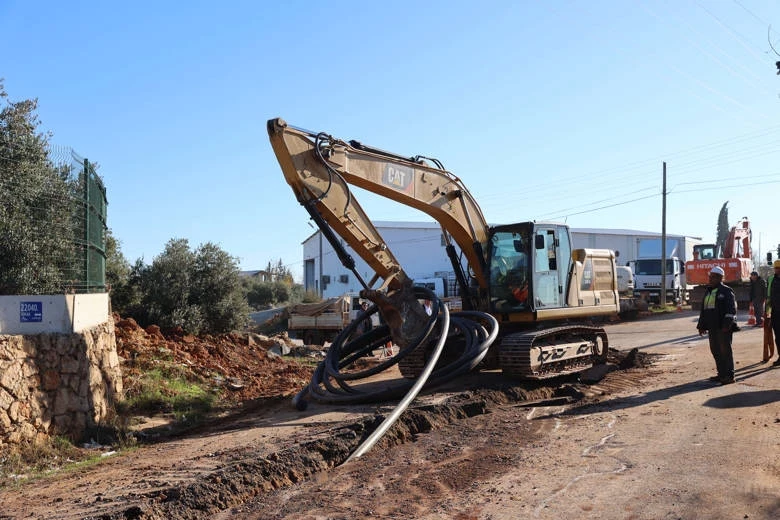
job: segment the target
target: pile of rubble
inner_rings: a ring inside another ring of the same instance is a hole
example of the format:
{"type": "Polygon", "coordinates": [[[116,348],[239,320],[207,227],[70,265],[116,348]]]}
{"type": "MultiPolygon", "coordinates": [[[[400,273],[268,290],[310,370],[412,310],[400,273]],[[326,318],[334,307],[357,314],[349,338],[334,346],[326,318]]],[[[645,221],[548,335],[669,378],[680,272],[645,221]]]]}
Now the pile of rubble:
{"type": "Polygon", "coordinates": [[[324,355],[318,350],[310,350],[291,339],[284,333],[270,337],[250,332],[195,336],[186,333],[179,328],[163,332],[155,324],[143,329],[131,318],[121,318],[115,314],[114,319],[118,354],[123,359],[122,370],[125,390],[132,389],[134,381],[144,372],[155,368],[163,360],[177,364],[184,373],[193,373],[225,389],[221,393],[225,402],[239,403],[258,398],[293,395],[309,383],[316,361],[324,355]]]}

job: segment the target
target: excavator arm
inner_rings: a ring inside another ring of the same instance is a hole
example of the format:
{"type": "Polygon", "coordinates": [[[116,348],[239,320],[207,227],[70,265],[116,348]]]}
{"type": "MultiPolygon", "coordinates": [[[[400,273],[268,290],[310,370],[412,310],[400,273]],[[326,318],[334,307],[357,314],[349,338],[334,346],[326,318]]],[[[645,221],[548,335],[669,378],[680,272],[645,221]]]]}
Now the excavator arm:
{"type": "Polygon", "coordinates": [[[324,133],[317,133],[294,127],[279,118],[268,121],[267,128],[272,146],[287,181],[299,202],[304,206],[332,244],[334,231],[376,272],[373,280],[365,282],[354,269],[354,261],[342,248],[341,261],[355,273],[366,290],[380,278],[388,290],[397,290],[411,281],[370,220],[350,189],[352,185],[417,209],[433,217],[441,226],[450,251],[454,251],[450,240],[456,243],[468,261],[469,276],[474,279],[481,292],[486,292],[488,285],[484,248],[487,243],[489,230],[481,210],[459,178],[444,169],[438,161],[432,166],[421,156],[407,158],[364,145],[355,141],[345,142],[324,133]]]}
{"type": "Polygon", "coordinates": [[[752,235],[747,217],[743,217],[737,224],[730,229],[729,234],[726,240],[723,255],[724,258],[745,258],[750,259],[752,255],[751,245],[752,235]]]}

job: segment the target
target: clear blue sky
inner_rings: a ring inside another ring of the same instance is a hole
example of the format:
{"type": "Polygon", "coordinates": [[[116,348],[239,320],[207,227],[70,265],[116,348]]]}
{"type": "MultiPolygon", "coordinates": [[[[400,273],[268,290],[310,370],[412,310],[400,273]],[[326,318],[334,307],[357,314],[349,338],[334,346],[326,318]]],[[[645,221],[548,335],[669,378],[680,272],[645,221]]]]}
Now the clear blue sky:
{"type": "MultiPolygon", "coordinates": [[[[752,222],[755,249],[774,249],[780,241],[780,80],[768,39],[780,50],[780,4],[775,0],[661,0],[312,2],[308,1],[73,2],[0,0],[0,31],[4,43],[0,71],[11,99],[38,98],[42,130],[54,132],[53,144],[71,147],[99,165],[108,191],[109,224],[128,259],[151,263],[170,238],[187,238],[192,246],[212,241],[240,260],[241,269],[258,269],[281,258],[301,278],[303,241],[312,232],[305,212],[285,182],[267,139],[265,121],[279,115],[291,124],[403,154],[434,156],[466,183],[491,224],[542,219],[564,220],[572,227],[598,227],[661,231],[662,161],[668,169],[667,232],[714,240],[719,209],[728,200],[730,223],[746,215],[752,222]]],[[[379,199],[360,199],[375,220],[428,220],[418,211],[379,199]]]]}

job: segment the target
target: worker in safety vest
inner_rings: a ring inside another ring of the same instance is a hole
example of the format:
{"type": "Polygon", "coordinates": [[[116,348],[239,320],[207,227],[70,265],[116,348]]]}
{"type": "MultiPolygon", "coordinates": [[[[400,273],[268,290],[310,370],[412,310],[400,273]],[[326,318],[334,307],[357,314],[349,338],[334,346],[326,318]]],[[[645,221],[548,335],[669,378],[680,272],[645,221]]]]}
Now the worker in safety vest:
{"type": "Polygon", "coordinates": [[[705,293],[697,326],[700,335],[708,334],[710,349],[716,364],[717,374],[709,379],[715,381],[723,385],[734,383],[734,366],[732,344],[733,331],[739,330],[736,321],[736,304],[733,290],[722,283],[724,272],[722,268],[716,266],[709,273],[708,286],[705,293]]]}
{"type": "Polygon", "coordinates": [[[774,273],[768,277],[767,284],[767,289],[766,306],[764,314],[765,319],[770,319],[771,326],[774,333],[774,338],[778,353],[778,359],[771,365],[776,366],[780,366],[780,317],[777,319],[772,319],[772,309],[776,308],[780,309],[780,259],[773,262],[774,273]]]}

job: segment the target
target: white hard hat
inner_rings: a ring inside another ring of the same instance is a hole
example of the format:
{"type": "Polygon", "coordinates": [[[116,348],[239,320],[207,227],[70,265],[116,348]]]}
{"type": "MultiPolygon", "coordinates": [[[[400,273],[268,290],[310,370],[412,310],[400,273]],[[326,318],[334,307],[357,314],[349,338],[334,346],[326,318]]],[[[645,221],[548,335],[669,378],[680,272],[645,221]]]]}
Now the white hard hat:
{"type": "Polygon", "coordinates": [[[717,266],[711,269],[710,274],[716,274],[721,276],[721,277],[725,275],[725,273],[723,269],[721,267],[717,266]]]}

